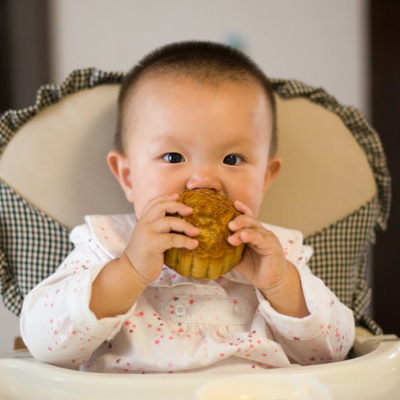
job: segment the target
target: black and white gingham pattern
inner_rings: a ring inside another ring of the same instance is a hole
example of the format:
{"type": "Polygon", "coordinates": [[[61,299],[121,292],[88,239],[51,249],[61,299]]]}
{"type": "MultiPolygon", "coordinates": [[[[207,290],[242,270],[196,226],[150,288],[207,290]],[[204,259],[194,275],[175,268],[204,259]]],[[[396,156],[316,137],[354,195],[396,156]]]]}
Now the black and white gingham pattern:
{"type": "Polygon", "coordinates": [[[375,240],[375,232],[379,229],[385,229],[389,215],[391,196],[391,181],[384,152],[378,135],[358,110],[351,106],[344,106],[338,103],[336,99],[321,88],[312,87],[295,80],[288,80],[273,79],[272,84],[277,94],[283,98],[304,97],[330,111],[336,114],[348,128],[364,152],[374,175],[377,187],[377,196],[358,210],[344,219],[306,238],[305,242],[313,247],[315,253],[309,263],[311,270],[325,282],[338,296],[347,305],[353,309],[357,323],[367,328],[375,334],[381,333],[380,327],[366,314],[366,310],[371,300],[371,291],[366,280],[366,271],[369,263],[370,249],[375,240]]]}
{"type": "Polygon", "coordinates": [[[376,223],[376,211],[378,207],[377,200],[374,198],[365,205],[350,215],[334,224],[306,238],[305,242],[314,248],[314,254],[309,263],[310,269],[326,283],[346,305],[353,309],[356,321],[376,333],[380,332],[379,326],[363,318],[366,309],[369,305],[371,300],[371,291],[366,281],[366,271],[369,261],[369,247],[374,243],[374,227],[376,223]]]}
{"type": "Polygon", "coordinates": [[[69,231],[33,207],[14,192],[4,183],[0,182],[1,209],[0,214],[0,286],[4,304],[13,312],[18,315],[24,296],[38,283],[53,272],[56,266],[60,264],[67,254],[73,249],[69,241],[69,231]]]}
{"type": "MultiPolygon", "coordinates": [[[[343,302],[353,309],[357,323],[366,327],[374,333],[380,333],[380,327],[364,313],[370,301],[371,292],[366,281],[366,269],[368,261],[369,248],[374,242],[376,230],[385,228],[390,206],[391,186],[384,153],[378,136],[356,109],[340,105],[336,100],[322,89],[308,86],[298,81],[273,79],[272,84],[277,94],[283,98],[304,97],[338,115],[349,129],[365,153],[375,177],[378,190],[377,196],[362,207],[340,221],[306,238],[305,242],[314,247],[314,255],[310,261],[310,267],[338,296],[343,302]]],[[[68,239],[68,231],[22,199],[0,180],[1,203],[0,208],[0,287],[4,302],[9,309],[18,315],[25,295],[33,286],[51,273],[71,249],[68,239]]],[[[106,83],[120,84],[125,74],[117,72],[108,73],[91,68],[73,72],[62,85],[48,85],[39,89],[35,105],[22,110],[12,110],[5,113],[0,121],[0,157],[8,143],[22,125],[43,109],[69,94],[106,83]]]]}

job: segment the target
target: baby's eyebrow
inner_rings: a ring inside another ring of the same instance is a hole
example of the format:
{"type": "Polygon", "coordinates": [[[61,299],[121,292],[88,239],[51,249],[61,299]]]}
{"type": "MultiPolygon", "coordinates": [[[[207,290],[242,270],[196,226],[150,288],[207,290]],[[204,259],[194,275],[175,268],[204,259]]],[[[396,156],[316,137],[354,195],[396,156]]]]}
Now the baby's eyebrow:
{"type": "Polygon", "coordinates": [[[225,147],[229,150],[229,149],[233,149],[238,148],[245,150],[252,150],[257,145],[254,140],[250,139],[240,138],[242,139],[228,141],[224,142],[225,147]]]}
{"type": "Polygon", "coordinates": [[[160,145],[174,143],[182,143],[189,142],[189,140],[184,137],[177,134],[165,133],[166,134],[161,134],[151,139],[151,143],[154,144],[160,145]]]}
{"type": "MultiPolygon", "coordinates": [[[[221,138],[221,142],[216,141],[216,147],[228,153],[231,152],[250,152],[254,150],[254,148],[259,146],[260,144],[252,138],[244,135],[235,135],[235,138],[221,138]]],[[[187,132],[179,133],[179,129],[174,133],[168,132],[161,133],[152,138],[149,145],[154,146],[162,147],[167,146],[179,146],[179,145],[192,147],[193,141],[193,137],[194,133],[187,132]]]]}

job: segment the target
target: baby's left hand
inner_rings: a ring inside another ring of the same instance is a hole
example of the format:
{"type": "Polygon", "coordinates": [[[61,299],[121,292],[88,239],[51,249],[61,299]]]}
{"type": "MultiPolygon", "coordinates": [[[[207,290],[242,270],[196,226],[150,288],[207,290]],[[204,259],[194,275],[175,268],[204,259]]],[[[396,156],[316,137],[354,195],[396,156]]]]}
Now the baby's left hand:
{"type": "Polygon", "coordinates": [[[229,229],[234,233],[228,238],[228,242],[232,245],[237,246],[243,243],[247,244],[242,261],[235,268],[250,282],[257,288],[263,291],[276,286],[284,279],[288,268],[288,264],[281,245],[277,237],[270,231],[265,228],[253,215],[252,211],[240,201],[235,201],[235,208],[243,214],[237,217],[229,223],[229,229]]]}
{"type": "Polygon", "coordinates": [[[275,234],[265,228],[254,216],[249,207],[239,201],[235,201],[234,204],[237,210],[243,213],[229,223],[229,229],[234,233],[228,238],[228,242],[233,246],[237,246],[243,243],[246,244],[244,255],[240,263],[236,266],[236,270],[240,273],[251,283],[260,290],[278,312],[296,317],[303,317],[309,314],[304,297],[299,276],[297,270],[291,263],[286,260],[283,249],[278,238],[275,234]]]}

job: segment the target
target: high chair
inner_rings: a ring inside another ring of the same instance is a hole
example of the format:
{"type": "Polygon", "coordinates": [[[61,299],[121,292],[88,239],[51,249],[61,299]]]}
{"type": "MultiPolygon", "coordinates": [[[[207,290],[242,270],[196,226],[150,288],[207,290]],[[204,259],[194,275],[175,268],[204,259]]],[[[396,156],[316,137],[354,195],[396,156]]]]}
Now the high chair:
{"type": "MultiPolygon", "coordinates": [[[[276,94],[278,114],[279,155],[284,159],[282,171],[264,199],[260,219],[269,223],[300,230],[304,233],[305,243],[314,247],[314,254],[309,263],[311,270],[325,282],[347,306],[353,310],[358,329],[352,358],[338,363],[271,370],[265,374],[311,375],[317,377],[331,388],[334,399],[395,399],[400,388],[400,342],[395,335],[383,335],[379,326],[368,314],[371,294],[366,277],[367,268],[372,268],[370,257],[376,231],[385,228],[390,202],[390,179],[379,137],[357,110],[340,104],[322,89],[309,86],[297,81],[274,79],[272,83],[276,94]]],[[[116,100],[123,73],[87,69],[75,71],[60,85],[39,88],[35,105],[25,109],[6,111],[0,122],[0,287],[4,304],[18,316],[26,293],[55,270],[71,249],[68,237],[71,228],[82,223],[85,214],[116,214],[133,212],[106,164],[105,156],[112,147],[116,115],[116,100]]],[[[79,399],[132,398],[133,392],[142,399],[172,398],[176,400],[193,398],[196,387],[210,379],[207,374],[126,376],[72,371],[37,362],[26,352],[16,352],[0,357],[0,399],[25,399],[32,396],[42,399],[79,399]]]]}

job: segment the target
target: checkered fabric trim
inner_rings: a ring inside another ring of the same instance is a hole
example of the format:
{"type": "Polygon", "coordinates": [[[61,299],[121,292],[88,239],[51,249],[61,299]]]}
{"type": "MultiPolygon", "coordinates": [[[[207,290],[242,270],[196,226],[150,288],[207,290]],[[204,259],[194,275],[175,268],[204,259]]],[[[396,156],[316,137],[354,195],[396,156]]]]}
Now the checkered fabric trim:
{"type": "MultiPolygon", "coordinates": [[[[322,89],[309,86],[294,80],[272,79],[272,85],[277,94],[283,98],[304,97],[338,115],[353,134],[366,155],[375,177],[378,190],[377,196],[358,210],[342,220],[306,238],[305,242],[313,247],[315,254],[310,261],[310,267],[315,274],[325,281],[344,303],[353,309],[357,323],[368,328],[374,333],[380,333],[380,327],[364,313],[370,301],[371,292],[365,279],[369,250],[374,241],[376,229],[384,229],[389,213],[391,192],[390,179],[383,150],[378,135],[368,124],[362,115],[353,107],[342,106],[336,100],[322,89]]],[[[27,203],[0,181],[1,186],[0,223],[1,244],[0,255],[0,289],[6,306],[15,313],[19,314],[23,298],[30,289],[56,269],[61,261],[69,252],[68,231],[57,223],[27,203]]],[[[59,101],[63,97],[78,91],[106,83],[120,84],[125,74],[118,72],[105,72],[92,68],[74,71],[62,85],[48,85],[39,89],[35,105],[21,110],[11,110],[5,113],[0,121],[0,156],[8,143],[21,126],[44,108],[59,101]]]]}
{"type": "MultiPolygon", "coordinates": [[[[69,239],[69,231],[65,228],[42,213],[19,196],[6,184],[0,180],[0,193],[1,199],[0,210],[0,292],[5,306],[18,316],[20,313],[24,296],[38,283],[52,273],[72,249],[69,239]]],[[[4,113],[0,120],[0,158],[7,145],[22,126],[33,117],[47,107],[56,103],[64,97],[84,89],[88,89],[103,84],[120,84],[124,76],[122,72],[106,72],[91,68],[73,71],[61,85],[45,85],[39,88],[34,105],[20,110],[10,110],[4,113]]]]}
{"type": "Polygon", "coordinates": [[[24,296],[43,279],[50,275],[72,249],[69,239],[69,231],[30,205],[4,183],[0,181],[0,194],[1,198],[0,217],[0,288],[5,306],[19,316],[24,296]]]}
{"type": "Polygon", "coordinates": [[[310,268],[314,274],[320,277],[337,295],[341,300],[353,310],[357,324],[365,327],[375,334],[381,334],[381,329],[372,318],[365,314],[371,300],[371,291],[366,280],[366,273],[367,267],[370,263],[370,250],[375,240],[375,232],[379,229],[385,229],[389,214],[391,198],[391,181],[387,166],[385,155],[378,135],[358,110],[351,106],[344,106],[338,103],[336,99],[321,88],[312,87],[295,80],[272,79],[272,85],[276,93],[283,98],[289,98],[302,97],[306,98],[340,117],[343,122],[352,133],[359,145],[363,149],[374,175],[377,187],[377,196],[365,205],[346,218],[306,238],[305,242],[314,248],[314,255],[309,262],[310,268]]]}
{"type": "Polygon", "coordinates": [[[326,283],[346,305],[353,309],[354,315],[357,323],[364,326],[376,334],[381,333],[379,326],[364,315],[366,309],[369,305],[371,300],[371,290],[366,281],[366,273],[369,262],[370,247],[374,242],[375,237],[374,230],[376,223],[376,211],[378,207],[378,200],[374,198],[352,214],[330,226],[306,238],[305,243],[313,247],[315,253],[309,262],[310,269],[326,283]]]}

